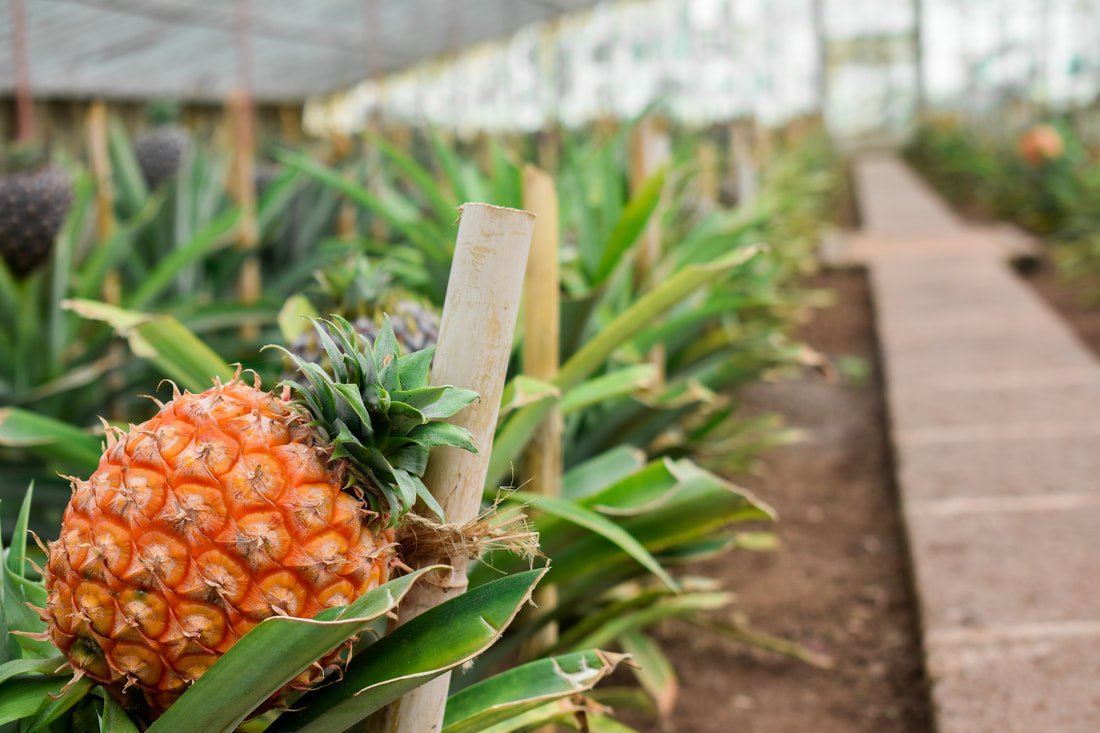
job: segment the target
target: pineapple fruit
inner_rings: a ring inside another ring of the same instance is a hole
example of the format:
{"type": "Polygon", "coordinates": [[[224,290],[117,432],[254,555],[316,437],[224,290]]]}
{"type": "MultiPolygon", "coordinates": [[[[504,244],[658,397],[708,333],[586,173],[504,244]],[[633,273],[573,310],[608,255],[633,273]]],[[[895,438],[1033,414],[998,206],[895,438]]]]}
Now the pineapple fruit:
{"type": "MultiPolygon", "coordinates": [[[[109,439],[97,470],[86,480],[75,479],[59,540],[49,543],[46,573],[48,634],[76,670],[106,684],[132,707],[137,696],[146,715],[157,716],[251,627],[276,614],[309,618],[326,608],[345,605],[388,580],[401,565],[393,531],[419,497],[439,511],[421,481],[430,446],[445,444],[474,449],[465,430],[432,421],[454,414],[477,396],[468,391],[426,385],[431,350],[400,356],[387,323],[372,346],[343,319],[313,322],[331,363],[330,371],[292,357],[309,384],[285,383],[281,397],[235,378],[199,394],[178,393],[151,419],[109,439]]],[[[317,682],[342,656],[338,648],[291,684],[300,688],[317,682]]]]}
{"type": "Polygon", "coordinates": [[[63,169],[53,166],[41,168],[16,171],[0,178],[0,256],[16,277],[22,277],[44,265],[49,259],[55,239],[63,224],[73,201],[72,179],[63,169]]]}
{"type": "MultiPolygon", "coordinates": [[[[438,338],[440,320],[437,311],[428,303],[410,292],[394,286],[388,274],[379,268],[373,267],[365,256],[359,254],[317,274],[318,288],[311,299],[321,312],[334,312],[351,321],[357,331],[372,342],[377,336],[385,314],[392,326],[397,341],[404,350],[417,351],[433,346],[438,338]]],[[[307,361],[320,362],[323,357],[321,345],[315,332],[308,329],[291,342],[291,351],[307,361]]]]}
{"type": "Polygon", "coordinates": [[[1022,158],[1032,167],[1038,167],[1048,162],[1059,159],[1063,156],[1065,149],[1065,144],[1061,134],[1058,129],[1048,124],[1036,124],[1019,137],[1018,149],[1022,158]]]}
{"type": "Polygon", "coordinates": [[[140,134],[134,141],[134,153],[143,177],[149,189],[154,190],[163,185],[176,174],[190,145],[190,136],[186,130],[175,125],[154,128],[140,134]]]}

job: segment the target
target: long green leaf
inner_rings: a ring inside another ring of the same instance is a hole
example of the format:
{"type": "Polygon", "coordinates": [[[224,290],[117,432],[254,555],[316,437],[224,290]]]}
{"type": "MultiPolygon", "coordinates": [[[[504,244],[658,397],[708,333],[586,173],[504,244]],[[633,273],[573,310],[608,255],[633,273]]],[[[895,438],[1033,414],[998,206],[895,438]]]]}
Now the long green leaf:
{"type": "Polygon", "coordinates": [[[29,718],[35,714],[49,695],[57,694],[70,678],[49,677],[45,678],[20,678],[16,677],[0,685],[0,725],[29,718]]]}
{"type": "Polygon", "coordinates": [[[31,720],[27,723],[26,728],[27,733],[36,733],[47,728],[50,724],[57,720],[88,694],[95,682],[86,676],[81,678],[73,680],[62,693],[56,696],[49,695],[44,699],[31,720]]]}
{"type": "Polygon", "coordinates": [[[647,363],[626,367],[582,382],[565,393],[561,400],[560,407],[563,415],[569,415],[605,401],[635,394],[654,384],[657,374],[657,368],[652,364],[647,363]]]}
{"type": "Polygon", "coordinates": [[[466,688],[448,698],[443,733],[479,733],[489,726],[496,725],[553,701],[588,691],[615,670],[625,657],[597,650],[590,650],[537,660],[514,668],[466,688]]]}
{"type": "Polygon", "coordinates": [[[515,490],[505,495],[506,500],[521,502],[529,504],[539,511],[582,527],[599,535],[620,548],[657,577],[673,591],[678,590],[678,585],[654,557],[633,537],[621,527],[598,514],[570,501],[515,490]]]}
{"type": "Polygon", "coordinates": [[[107,322],[121,335],[127,337],[132,351],[137,356],[154,362],[170,377],[189,390],[200,392],[210,387],[214,376],[226,381],[234,376],[235,370],[199,338],[171,316],[151,315],[123,309],[95,301],[75,300],[66,302],[67,306],[83,317],[107,322]]]}
{"type": "Polygon", "coordinates": [[[615,226],[603,250],[602,256],[593,278],[597,284],[607,279],[647,226],[659,203],[668,169],[663,167],[646,180],[638,194],[629,202],[615,226]]]}
{"type": "Polygon", "coordinates": [[[29,674],[48,675],[68,663],[64,656],[56,656],[45,659],[13,659],[0,665],[0,686],[10,679],[29,674]]]}
{"type": "Polygon", "coordinates": [[[436,216],[443,222],[453,221],[457,215],[457,207],[461,202],[446,194],[438,184],[432,174],[421,166],[414,158],[400,150],[379,136],[373,136],[371,140],[409,181],[415,186],[416,190],[426,198],[434,210],[436,216]]]}
{"type": "Polygon", "coordinates": [[[644,629],[664,619],[679,616],[685,616],[700,610],[710,611],[727,607],[734,600],[731,592],[689,592],[676,596],[666,596],[658,599],[650,605],[618,616],[570,646],[588,648],[595,644],[602,645],[610,644],[628,632],[644,629]]]}
{"type": "Polygon", "coordinates": [[[544,726],[562,726],[572,729],[576,729],[576,714],[582,710],[583,706],[569,699],[560,699],[540,706],[514,716],[496,724],[480,729],[479,733],[514,733],[518,731],[530,732],[539,730],[544,726]]]}
{"type": "Polygon", "coordinates": [[[415,582],[427,573],[440,567],[430,567],[399,578],[368,592],[337,614],[329,613],[314,619],[275,617],[261,622],[235,644],[149,729],[151,733],[168,733],[175,730],[231,731],[268,698],[328,652],[360,633],[370,622],[395,609],[415,582]]]}
{"type": "Polygon", "coordinates": [[[282,149],[274,156],[280,161],[301,171],[382,217],[390,227],[398,231],[432,257],[437,258],[446,255],[446,249],[443,245],[443,235],[432,227],[426,229],[427,222],[420,220],[413,220],[396,212],[394,203],[385,201],[373,195],[364,188],[347,179],[338,172],[302,154],[282,149]]]}
{"type": "Polygon", "coordinates": [[[102,709],[99,714],[100,733],[139,733],[139,729],[119,703],[108,693],[101,688],[97,688],[93,693],[98,693],[102,700],[102,709]]]}
{"type": "Polygon", "coordinates": [[[597,492],[641,469],[645,462],[645,453],[636,447],[621,445],[598,455],[572,468],[563,475],[562,482],[562,492],[564,497],[571,500],[578,500],[597,492]]]}
{"type": "Polygon", "coordinates": [[[619,642],[623,650],[632,657],[636,665],[633,671],[645,690],[650,694],[660,715],[664,718],[670,716],[675,706],[679,692],[679,682],[671,663],[658,644],[649,636],[639,631],[635,630],[626,632],[619,637],[619,642]]]}
{"type": "Polygon", "coordinates": [[[240,220],[240,210],[232,209],[225,212],[208,224],[189,241],[159,260],[156,266],[144,277],[140,286],[125,298],[125,305],[129,308],[143,308],[148,306],[158,295],[171,286],[180,271],[230,243],[230,237],[234,232],[240,220]]]}
{"type": "Polygon", "coordinates": [[[534,588],[546,571],[539,569],[514,574],[485,584],[416,617],[370,647],[369,653],[357,656],[348,669],[342,682],[313,692],[299,700],[297,709],[280,717],[269,731],[311,731],[324,732],[345,730],[409,691],[474,658],[495,642],[529,599],[534,588]]]}
{"type": "MultiPolygon", "coordinates": [[[[574,387],[602,366],[614,351],[668,311],[671,307],[698,290],[701,286],[718,278],[755,256],[760,251],[755,248],[746,248],[724,259],[705,265],[693,265],[686,267],[645,295],[616,318],[575,353],[563,366],[554,383],[564,390],[574,387]]],[[[518,410],[496,435],[487,476],[486,487],[496,487],[519,456],[554,403],[543,401],[518,410]]]]}
{"type": "Polygon", "coordinates": [[[27,449],[50,460],[54,460],[72,469],[89,472],[97,466],[102,451],[100,439],[69,424],[19,408],[0,408],[0,445],[27,449]]]}

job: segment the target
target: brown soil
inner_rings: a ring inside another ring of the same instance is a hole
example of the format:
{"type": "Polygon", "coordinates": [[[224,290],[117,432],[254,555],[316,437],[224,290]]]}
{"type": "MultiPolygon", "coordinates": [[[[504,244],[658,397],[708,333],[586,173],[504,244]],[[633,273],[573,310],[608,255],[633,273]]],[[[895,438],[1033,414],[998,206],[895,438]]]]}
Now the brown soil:
{"type": "Polygon", "coordinates": [[[1047,301],[1069,324],[1087,346],[1100,357],[1100,307],[1095,300],[1100,282],[1068,281],[1059,271],[1048,252],[1042,249],[1036,261],[1021,269],[1021,273],[1043,299],[1047,301]]]}
{"type": "Polygon", "coordinates": [[[831,384],[816,376],[758,386],[745,395],[749,413],[780,412],[790,425],[807,431],[806,441],[766,454],[763,476],[740,481],[777,509],[780,519],[775,528],[783,547],[774,553],[740,553],[698,566],[698,574],[719,578],[738,593],[739,605],[756,628],[797,641],[832,658],[835,668],[826,671],[683,626],[670,624],[659,633],[681,679],[681,695],[672,720],[665,725],[633,723],[640,729],[681,733],[925,733],[931,729],[907,559],[897,509],[867,282],[862,272],[838,272],[811,278],[810,286],[834,289],[837,305],[820,311],[804,329],[801,338],[836,361],[857,358],[870,367],[869,376],[831,384]]]}

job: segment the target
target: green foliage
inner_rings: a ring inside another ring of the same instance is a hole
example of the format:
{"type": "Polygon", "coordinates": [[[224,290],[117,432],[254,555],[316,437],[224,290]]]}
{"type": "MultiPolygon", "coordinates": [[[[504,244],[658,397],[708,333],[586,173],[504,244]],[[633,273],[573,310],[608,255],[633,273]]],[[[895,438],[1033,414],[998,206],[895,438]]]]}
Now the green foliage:
{"type": "Polygon", "coordinates": [[[306,382],[286,381],[282,384],[298,395],[298,401],[314,417],[313,424],[332,448],[332,457],[347,459],[352,482],[363,489],[371,510],[391,525],[396,525],[419,500],[443,521],[443,512],[422,481],[432,447],[450,446],[477,453],[471,434],[465,429],[445,422],[479,397],[473,391],[429,384],[428,369],[435,347],[402,356],[388,318],[374,343],[357,332],[352,324],[337,315],[331,321],[312,319],[312,324],[327,357],[328,368],[304,360],[283,347],[274,345],[294,364],[306,382]]]}
{"type": "MultiPolygon", "coordinates": [[[[565,419],[565,475],[560,500],[515,493],[503,498],[505,515],[529,505],[550,570],[529,570],[525,560],[494,551],[471,568],[471,591],[388,633],[374,622],[420,575],[398,578],[336,619],[266,621],[234,646],[156,726],[167,731],[180,719],[210,730],[231,730],[313,659],[355,634],[383,633],[381,639],[362,638],[343,677],[293,700],[293,711],[250,719],[245,730],[340,730],[355,724],[416,685],[477,658],[469,671],[455,677],[445,730],[521,731],[551,721],[576,728],[576,693],[586,692],[621,660],[598,646],[632,652],[644,666],[636,676],[663,714],[674,704],[677,681],[649,627],[674,618],[786,653],[798,652],[733,620],[731,594],[684,569],[693,561],[738,548],[767,548],[769,535],[754,524],[738,533],[738,523],[771,521],[771,509],[718,474],[750,468],[760,449],[790,437],[773,418],[739,419],[736,389],[778,369],[806,364],[808,353],[789,336],[808,300],[797,280],[814,267],[814,250],[831,217],[838,182],[836,160],[827,144],[815,139],[769,161],[755,203],[733,209],[698,205],[693,137],[683,137],[672,160],[631,196],[626,173],[628,125],[611,136],[565,134],[556,178],[562,207],[562,369],[553,381],[532,379],[514,358],[491,460],[487,501],[521,459],[533,432],[556,403],[565,419]],[[662,236],[661,256],[646,278],[634,273],[642,232],[657,224],[662,236]],[[550,622],[561,629],[553,659],[512,660],[550,622]],[[515,615],[543,574],[557,589],[558,602],[515,615]],[[650,358],[656,346],[664,353],[659,367],[650,358]]],[[[240,338],[242,325],[294,333],[301,315],[318,315],[300,293],[317,269],[364,254],[396,285],[441,305],[450,268],[458,205],[470,199],[517,207],[522,197],[519,157],[502,143],[490,141],[478,155],[431,132],[411,150],[374,138],[370,155],[329,166],[298,150],[278,154],[286,168],[262,197],[260,213],[264,298],[252,307],[236,304],[234,287],[245,255],[232,245],[241,216],[225,194],[217,158],[194,146],[173,183],[149,194],[123,135],[112,132],[118,233],[93,246],[90,180],[78,180],[78,201],[53,266],[35,280],[17,282],[0,270],[0,304],[26,314],[10,332],[0,332],[0,374],[0,390],[9,389],[16,406],[0,411],[0,444],[20,457],[83,473],[93,469],[100,439],[87,429],[97,413],[126,420],[136,412],[128,397],[138,383],[147,392],[164,376],[201,390],[238,360],[270,377],[280,365],[250,356],[257,343],[240,338]],[[8,378],[3,358],[24,365],[38,349],[53,359],[41,374],[8,378]],[[354,204],[355,233],[335,240],[335,211],[344,201],[354,204]],[[102,277],[111,271],[121,277],[121,297],[115,306],[100,302],[102,277]],[[114,335],[124,336],[137,360],[121,354],[114,335]]],[[[293,358],[308,384],[290,383],[339,447],[371,477],[393,487],[374,507],[396,520],[417,500],[434,505],[420,479],[432,445],[467,445],[445,419],[474,398],[469,392],[426,386],[431,352],[399,356],[388,326],[367,349],[345,320],[317,328],[330,371],[293,358]]],[[[49,643],[14,636],[0,670],[0,699],[22,700],[65,682],[42,662],[58,654],[49,643]]],[[[128,719],[100,688],[80,684],[45,712],[36,707],[17,716],[99,721],[99,730],[125,730],[128,719]]],[[[22,576],[5,581],[4,621],[10,629],[42,630],[20,600],[44,601],[37,581],[22,576]]],[[[627,730],[607,716],[588,712],[590,730],[627,730]]],[[[350,287],[332,296],[360,299],[350,287]]]]}

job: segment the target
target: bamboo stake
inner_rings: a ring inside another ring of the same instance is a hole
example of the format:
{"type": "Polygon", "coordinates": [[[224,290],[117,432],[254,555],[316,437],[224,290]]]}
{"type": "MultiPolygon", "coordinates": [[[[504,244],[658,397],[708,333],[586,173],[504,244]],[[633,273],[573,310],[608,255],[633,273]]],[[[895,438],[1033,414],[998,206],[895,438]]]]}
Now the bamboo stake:
{"type": "MultiPolygon", "coordinates": [[[[634,129],[630,139],[629,171],[631,192],[636,193],[641,190],[645,183],[670,158],[670,144],[667,134],[657,129],[652,118],[644,118],[634,129]]],[[[635,264],[635,285],[639,291],[649,285],[654,278],[654,270],[661,257],[661,233],[659,223],[660,205],[642,235],[642,239],[635,264]]],[[[657,371],[653,384],[656,390],[664,384],[665,362],[665,349],[663,343],[652,346],[648,358],[657,371]]]]}
{"type": "MultiPolygon", "coordinates": [[[[535,214],[536,220],[524,285],[524,310],[523,372],[528,375],[549,382],[557,376],[560,358],[559,215],[557,197],[553,178],[535,166],[527,165],[523,173],[523,204],[525,209],[535,214]]],[[[561,410],[555,405],[534,435],[523,461],[525,490],[541,495],[560,498],[563,468],[562,437],[564,431],[561,410]]],[[[554,645],[558,636],[557,623],[546,624],[525,646],[525,657],[535,657],[554,645]]],[[[557,603],[556,588],[546,585],[535,590],[534,605],[541,609],[553,608],[557,603]]]]}
{"type": "MultiPolygon", "coordinates": [[[[230,181],[231,192],[241,212],[239,225],[237,246],[247,254],[239,276],[238,292],[241,304],[252,305],[260,299],[262,286],[259,259],[256,251],[259,245],[259,236],[256,207],[256,196],[254,180],[254,145],[251,103],[246,93],[239,93],[231,96],[228,107],[231,125],[233,159],[230,181]]],[[[258,327],[253,323],[246,323],[241,330],[242,338],[250,340],[258,337],[258,327]]]]}
{"type": "Polygon", "coordinates": [[[735,177],[735,188],[738,205],[749,204],[755,200],[757,193],[756,166],[753,157],[753,148],[750,129],[745,122],[735,122],[730,124],[730,150],[732,167],[735,177]]]}
{"type": "Polygon", "coordinates": [[[96,188],[97,238],[101,243],[114,234],[117,225],[114,212],[113,199],[114,195],[108,144],[107,113],[105,103],[101,100],[95,100],[89,107],[87,120],[88,142],[90,165],[96,188]]]}
{"type": "Polygon", "coordinates": [[[719,194],[719,156],[717,147],[713,140],[707,139],[701,142],[698,149],[699,170],[698,174],[700,202],[706,209],[710,210],[717,206],[719,194]]]}
{"type": "MultiPolygon", "coordinates": [[[[432,374],[432,384],[448,384],[477,391],[481,398],[452,421],[470,430],[479,453],[475,454],[448,447],[435,448],[424,479],[450,522],[461,523],[474,519],[478,514],[514,333],[534,219],[528,212],[479,204],[461,206],[461,217],[432,374]]],[[[410,692],[370,719],[367,729],[380,733],[425,733],[441,729],[451,675],[445,674],[410,692]]],[[[403,623],[465,591],[467,562],[460,558],[451,559],[452,570],[438,583],[416,584],[401,605],[399,623],[403,623]]]]}
{"type": "Polygon", "coordinates": [[[29,143],[35,137],[35,125],[31,81],[31,73],[27,42],[27,33],[25,0],[11,0],[9,8],[12,34],[11,61],[15,77],[15,97],[17,142],[21,144],[29,143]]]}
{"type": "MultiPolygon", "coordinates": [[[[345,197],[340,204],[337,219],[337,235],[339,239],[346,242],[353,241],[357,236],[357,211],[356,204],[345,197]]],[[[332,138],[332,164],[346,164],[352,157],[354,150],[354,144],[352,139],[349,135],[342,133],[335,133],[332,138]]],[[[354,173],[350,169],[345,171],[343,175],[344,179],[350,182],[354,182],[354,173]]]]}
{"type": "MultiPolygon", "coordinates": [[[[101,247],[115,234],[117,226],[114,208],[114,193],[108,142],[108,125],[106,105],[102,100],[95,100],[89,107],[87,119],[88,146],[91,171],[96,184],[96,229],[97,241],[101,247]]],[[[103,298],[106,303],[117,306],[121,304],[121,281],[117,270],[111,270],[105,274],[103,285],[103,298]]],[[[116,394],[125,383],[121,372],[112,371],[106,380],[110,394],[116,394]]],[[[115,363],[123,363],[125,347],[115,339],[109,347],[109,355],[115,363]]],[[[121,399],[112,400],[109,408],[110,416],[117,417],[122,415],[124,406],[121,399]]]]}

